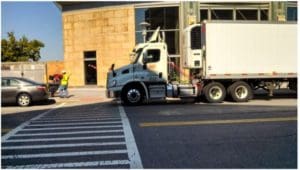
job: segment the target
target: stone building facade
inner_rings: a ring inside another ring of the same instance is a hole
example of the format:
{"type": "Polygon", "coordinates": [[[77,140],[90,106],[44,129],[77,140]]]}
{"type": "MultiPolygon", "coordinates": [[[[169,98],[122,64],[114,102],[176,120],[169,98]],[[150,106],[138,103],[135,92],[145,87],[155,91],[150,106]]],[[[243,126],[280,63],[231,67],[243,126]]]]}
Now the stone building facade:
{"type": "Polygon", "coordinates": [[[134,29],[134,8],[131,6],[123,6],[121,7],[105,7],[97,9],[75,11],[65,12],[62,14],[63,26],[64,53],[65,69],[72,74],[72,78],[70,80],[70,85],[77,86],[83,86],[87,84],[96,84],[100,86],[105,86],[106,82],[106,75],[112,63],[116,63],[116,66],[121,66],[129,63],[129,54],[135,44],[134,29]],[[92,74],[97,77],[88,78],[86,76],[91,72],[96,72],[92,74]]]}

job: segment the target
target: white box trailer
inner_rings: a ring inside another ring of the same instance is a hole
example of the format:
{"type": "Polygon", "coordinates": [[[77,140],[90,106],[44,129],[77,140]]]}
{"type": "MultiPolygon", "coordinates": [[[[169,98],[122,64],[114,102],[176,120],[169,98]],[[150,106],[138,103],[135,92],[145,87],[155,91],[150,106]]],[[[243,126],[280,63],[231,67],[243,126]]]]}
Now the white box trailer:
{"type": "Polygon", "coordinates": [[[223,79],[246,78],[280,78],[297,77],[297,29],[296,24],[263,23],[253,22],[242,23],[224,22],[208,22],[201,25],[201,29],[202,49],[205,49],[205,55],[203,59],[204,67],[203,77],[206,79],[223,79]]]}
{"type": "Polygon", "coordinates": [[[206,21],[201,24],[192,25],[186,28],[184,32],[183,59],[183,63],[184,67],[190,69],[194,74],[198,74],[198,78],[202,84],[202,90],[207,100],[211,102],[222,101],[225,97],[224,93],[230,96],[235,101],[240,102],[249,100],[252,96],[252,90],[260,88],[268,90],[271,97],[273,94],[273,90],[277,88],[287,87],[297,91],[297,25],[295,22],[291,23],[287,22],[283,23],[246,21],[245,22],[227,21],[206,21]]]}

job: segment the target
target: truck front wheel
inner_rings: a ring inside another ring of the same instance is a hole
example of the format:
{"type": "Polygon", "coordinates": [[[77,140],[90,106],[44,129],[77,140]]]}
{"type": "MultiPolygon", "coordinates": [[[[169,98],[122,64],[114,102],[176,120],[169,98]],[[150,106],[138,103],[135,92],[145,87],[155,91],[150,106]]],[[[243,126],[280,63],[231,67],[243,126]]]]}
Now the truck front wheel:
{"type": "Polygon", "coordinates": [[[121,96],[121,98],[125,105],[131,105],[129,106],[139,105],[143,102],[144,98],[144,93],[141,87],[134,85],[132,86],[128,86],[123,89],[121,96]]]}
{"type": "Polygon", "coordinates": [[[206,99],[209,103],[221,103],[224,99],[226,95],[226,91],[224,86],[220,83],[216,82],[212,82],[210,83],[204,87],[203,91],[204,93],[204,95],[206,99]]]}
{"type": "Polygon", "coordinates": [[[233,101],[238,102],[246,102],[251,99],[252,99],[253,95],[252,90],[249,85],[245,82],[241,81],[237,81],[228,87],[228,91],[233,101]]]}

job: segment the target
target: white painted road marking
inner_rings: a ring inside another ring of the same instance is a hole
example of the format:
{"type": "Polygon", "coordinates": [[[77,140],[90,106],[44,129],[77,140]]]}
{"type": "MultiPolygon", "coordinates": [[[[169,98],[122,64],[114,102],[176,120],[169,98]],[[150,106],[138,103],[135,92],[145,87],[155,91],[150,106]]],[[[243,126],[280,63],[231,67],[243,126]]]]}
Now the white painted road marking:
{"type": "Polygon", "coordinates": [[[59,138],[46,138],[30,139],[12,139],[4,141],[2,142],[4,143],[21,142],[33,142],[50,141],[57,141],[74,140],[80,140],[97,139],[111,139],[120,138],[124,138],[124,136],[122,135],[115,135],[113,136],[99,136],[83,137],[75,137],[59,138]]]}
{"type": "Polygon", "coordinates": [[[118,106],[120,114],[120,115],[122,119],[124,131],[125,139],[128,152],[128,156],[130,161],[130,168],[133,169],[142,169],[143,167],[139,152],[136,145],[135,139],[132,132],[129,120],[128,119],[123,107],[120,105],[118,106]]]}
{"type": "Polygon", "coordinates": [[[73,118],[71,119],[75,119],[90,118],[97,118],[95,117],[100,118],[98,117],[103,118],[119,118],[119,115],[100,115],[94,114],[92,115],[81,115],[83,116],[77,115],[79,116],[71,115],[67,115],[63,116],[59,115],[55,116],[49,116],[43,117],[43,121],[44,120],[50,119],[49,120],[61,118],[63,119],[66,117],[64,116],[69,116],[73,118]]]}
{"type": "Polygon", "coordinates": [[[47,124],[48,123],[40,124],[29,124],[28,127],[32,127],[39,126],[37,127],[44,126],[59,126],[74,125],[91,125],[100,124],[98,125],[107,124],[114,124],[121,123],[121,121],[109,121],[105,122],[89,122],[73,123],[65,123],[49,124],[51,123],[47,124]]]}
{"type": "Polygon", "coordinates": [[[41,131],[56,130],[65,130],[69,129],[67,130],[74,129],[87,129],[102,128],[111,128],[122,127],[122,125],[103,125],[101,126],[84,126],[68,127],[64,127],[48,128],[30,128],[22,129],[22,131],[41,131]]]}
{"type": "Polygon", "coordinates": [[[46,120],[42,119],[44,120],[40,120],[32,121],[32,123],[49,123],[56,122],[54,123],[61,122],[69,122],[84,121],[93,121],[97,120],[101,121],[112,120],[120,120],[120,117],[112,118],[104,118],[94,117],[96,118],[80,119],[60,119],[46,120]]]}
{"type": "Polygon", "coordinates": [[[21,134],[15,134],[14,136],[20,137],[23,136],[23,137],[26,136],[38,136],[55,135],[63,135],[80,134],[85,134],[102,133],[110,133],[119,132],[123,132],[123,130],[92,130],[90,131],[83,131],[67,132],[61,132],[45,133],[37,133],[21,134]]]}
{"type": "Polygon", "coordinates": [[[112,161],[100,161],[82,162],[76,162],[66,163],[48,164],[43,164],[27,165],[11,166],[7,166],[7,169],[46,169],[63,168],[67,168],[84,167],[93,167],[100,166],[117,165],[126,165],[130,163],[128,160],[114,160],[112,161]]]}
{"type": "Polygon", "coordinates": [[[95,155],[112,154],[122,154],[127,153],[127,150],[102,150],[100,151],[91,151],[75,152],[71,152],[55,153],[37,154],[33,154],[15,155],[5,155],[0,158],[5,159],[19,159],[36,158],[43,158],[48,157],[46,158],[55,157],[60,157],[77,156],[84,156],[95,155]]]}
{"type": "Polygon", "coordinates": [[[83,143],[65,144],[56,144],[38,145],[32,145],[14,146],[1,146],[2,150],[11,150],[28,149],[35,149],[52,148],[57,148],[68,147],[72,147],[89,146],[87,147],[94,146],[103,146],[120,145],[124,145],[127,143],[123,142],[99,142],[95,143],[83,143]]]}

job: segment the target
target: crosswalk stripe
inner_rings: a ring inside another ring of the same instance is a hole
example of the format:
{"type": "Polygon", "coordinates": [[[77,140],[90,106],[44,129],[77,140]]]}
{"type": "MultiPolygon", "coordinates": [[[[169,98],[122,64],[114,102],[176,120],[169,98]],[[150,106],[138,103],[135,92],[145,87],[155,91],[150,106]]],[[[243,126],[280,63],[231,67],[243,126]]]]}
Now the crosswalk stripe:
{"type": "Polygon", "coordinates": [[[11,146],[2,146],[1,149],[4,150],[15,150],[32,149],[36,149],[53,148],[71,147],[75,147],[86,146],[86,147],[93,146],[103,146],[120,145],[124,145],[127,143],[123,142],[99,142],[95,143],[83,143],[65,144],[55,144],[39,145],[35,145],[11,146]]]}
{"type": "Polygon", "coordinates": [[[85,125],[100,124],[98,125],[105,124],[110,124],[121,123],[121,121],[109,121],[105,122],[85,122],[73,123],[75,122],[71,123],[57,123],[49,124],[51,123],[47,124],[48,123],[40,124],[30,124],[26,127],[32,127],[39,126],[37,127],[44,126],[58,126],[73,125],[85,125]]]}
{"type": "Polygon", "coordinates": [[[60,118],[63,119],[70,117],[75,118],[89,118],[93,117],[102,118],[113,118],[120,117],[120,115],[98,115],[92,114],[94,115],[86,115],[82,116],[78,115],[79,116],[69,115],[65,115],[61,116],[63,115],[57,116],[46,116],[41,119],[51,119],[49,120],[54,119],[60,118]]]}
{"type": "Polygon", "coordinates": [[[110,161],[99,161],[81,162],[76,162],[64,163],[48,164],[44,164],[28,165],[10,166],[6,166],[7,169],[47,169],[62,168],[66,168],[85,167],[91,167],[100,166],[119,165],[126,165],[130,163],[130,161],[128,160],[114,160],[110,161]]]}
{"type": "Polygon", "coordinates": [[[104,118],[94,117],[96,118],[82,119],[61,119],[45,120],[41,120],[31,121],[31,123],[45,123],[50,122],[48,123],[55,122],[69,122],[84,121],[93,121],[97,120],[101,121],[112,120],[117,120],[121,119],[120,117],[112,118],[104,118]]]}
{"type": "Polygon", "coordinates": [[[82,156],[95,155],[112,154],[122,154],[127,153],[127,150],[104,150],[106,151],[100,150],[102,151],[88,151],[76,152],[72,152],[54,153],[37,154],[33,154],[15,155],[3,155],[2,154],[1,159],[19,159],[36,158],[43,158],[48,157],[46,158],[53,157],[60,157],[77,156],[82,156]]]}
{"type": "Polygon", "coordinates": [[[109,128],[122,127],[122,125],[102,125],[100,126],[84,126],[68,127],[62,127],[46,128],[28,128],[20,130],[22,131],[40,131],[55,130],[61,130],[61,129],[65,130],[69,129],[67,130],[74,129],[84,129],[99,128],[109,128]]]}
{"type": "Polygon", "coordinates": [[[122,119],[123,126],[125,138],[127,148],[128,152],[128,156],[130,159],[130,168],[133,169],[142,169],[143,167],[139,152],[137,148],[134,136],[132,132],[129,120],[127,116],[123,107],[119,105],[118,107],[120,115],[121,115],[122,119]]]}
{"type": "Polygon", "coordinates": [[[108,133],[119,132],[123,132],[123,130],[94,130],[90,131],[83,131],[67,132],[61,132],[45,133],[37,133],[23,134],[19,134],[13,135],[18,137],[31,136],[38,136],[55,135],[66,135],[81,134],[85,134],[102,133],[108,133]]]}
{"type": "Polygon", "coordinates": [[[10,139],[2,142],[5,143],[22,142],[32,142],[49,141],[56,141],[73,140],[80,140],[97,139],[107,139],[120,138],[124,138],[124,135],[117,135],[113,136],[100,136],[84,137],[76,137],[60,138],[47,138],[31,139],[10,139]]]}

